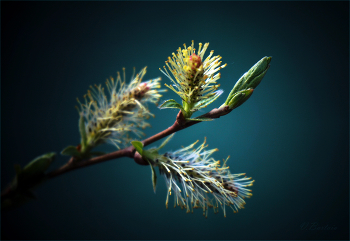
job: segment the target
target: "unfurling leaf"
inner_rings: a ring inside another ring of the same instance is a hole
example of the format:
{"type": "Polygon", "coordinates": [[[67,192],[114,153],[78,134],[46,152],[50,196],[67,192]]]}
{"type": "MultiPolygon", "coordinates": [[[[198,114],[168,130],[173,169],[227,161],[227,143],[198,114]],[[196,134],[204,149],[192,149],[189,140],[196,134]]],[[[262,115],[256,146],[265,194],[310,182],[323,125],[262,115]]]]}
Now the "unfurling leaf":
{"type": "Polygon", "coordinates": [[[53,153],[48,153],[38,157],[25,166],[22,171],[20,175],[31,176],[38,174],[44,173],[50,165],[54,159],[56,154],[57,153],[51,152],[53,153]]]}
{"type": "Polygon", "coordinates": [[[219,107],[222,107],[226,105],[230,106],[231,110],[238,107],[242,104],[249,98],[253,91],[259,84],[265,75],[270,66],[271,57],[264,57],[259,61],[244,74],[242,76],[236,83],[229,94],[224,104],[219,107]]]}
{"type": "Polygon", "coordinates": [[[242,90],[238,92],[233,96],[232,97],[227,104],[229,106],[230,110],[234,109],[238,107],[246,101],[252,95],[253,91],[253,89],[249,89],[245,90],[242,90]]]}
{"type": "Polygon", "coordinates": [[[32,189],[34,188],[46,180],[45,172],[53,161],[56,154],[52,152],[53,153],[48,153],[38,157],[26,165],[23,169],[17,163],[15,166],[16,175],[13,180],[11,184],[8,188],[10,195],[3,199],[1,203],[1,209],[11,209],[19,206],[23,204],[31,199],[36,199],[35,195],[33,194],[32,189]]]}
{"type": "Polygon", "coordinates": [[[142,156],[143,154],[143,143],[139,141],[132,141],[131,143],[135,148],[138,153],[142,156]]]}
{"type": "Polygon", "coordinates": [[[199,109],[207,107],[207,105],[208,105],[215,101],[223,92],[222,90],[219,90],[217,91],[210,96],[201,100],[195,104],[193,108],[195,109],[199,109]]]}
{"type": "Polygon", "coordinates": [[[81,153],[79,152],[75,146],[69,146],[65,148],[61,153],[63,155],[78,157],[81,157],[81,153]]]}
{"type": "Polygon", "coordinates": [[[38,157],[29,163],[21,170],[19,165],[15,165],[16,175],[12,183],[12,188],[15,189],[19,189],[23,192],[25,190],[27,190],[36,186],[41,183],[45,180],[45,172],[53,161],[56,154],[54,153],[48,153],[38,157]]]}
{"type": "Polygon", "coordinates": [[[231,96],[238,92],[238,91],[250,88],[255,89],[261,81],[265,75],[270,66],[269,64],[270,64],[272,57],[264,57],[248,70],[237,82],[231,91],[229,95],[230,96],[231,96]]]}
{"type": "Polygon", "coordinates": [[[149,164],[151,168],[152,176],[152,182],[154,193],[156,193],[156,186],[157,180],[157,176],[154,169],[153,165],[146,159],[149,164]]]}
{"type": "Polygon", "coordinates": [[[161,104],[159,108],[161,109],[170,108],[175,108],[183,110],[183,109],[182,105],[176,102],[175,100],[171,99],[170,100],[166,100],[162,105],[161,104]]]}
{"type": "Polygon", "coordinates": [[[171,134],[168,138],[167,136],[166,140],[163,141],[161,145],[157,148],[157,151],[164,147],[174,135],[176,133],[171,134]]]}

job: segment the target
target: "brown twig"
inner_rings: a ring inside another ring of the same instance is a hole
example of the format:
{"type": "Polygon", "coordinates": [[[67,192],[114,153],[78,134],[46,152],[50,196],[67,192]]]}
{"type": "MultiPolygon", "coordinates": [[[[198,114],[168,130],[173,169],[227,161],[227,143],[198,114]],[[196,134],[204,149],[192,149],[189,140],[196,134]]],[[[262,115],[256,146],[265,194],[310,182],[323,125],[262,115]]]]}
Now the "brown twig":
{"type": "MultiPolygon", "coordinates": [[[[139,155],[135,154],[135,148],[132,146],[130,146],[121,150],[97,157],[84,161],[78,162],[74,162],[72,158],[69,162],[58,169],[51,172],[47,174],[47,178],[52,178],[72,170],[92,165],[110,160],[115,159],[122,157],[127,157],[134,158],[135,162],[141,165],[149,165],[147,161],[142,160],[139,155]]],[[[189,127],[200,122],[201,121],[186,121],[180,110],[173,125],[162,131],[142,141],[145,147],[146,146],[155,142],[171,134],[181,130],[189,127]]],[[[215,119],[220,117],[229,113],[230,111],[228,105],[218,109],[216,108],[205,114],[199,117],[203,117],[215,119]]]]}
{"type": "MultiPolygon", "coordinates": [[[[139,155],[135,155],[135,148],[132,146],[130,146],[121,150],[97,157],[84,161],[75,163],[72,159],[66,164],[60,168],[47,174],[47,178],[52,178],[72,170],[92,165],[106,161],[123,157],[127,157],[134,158],[135,162],[141,165],[148,165],[148,162],[140,159],[139,155]]],[[[145,147],[146,146],[155,142],[171,134],[181,130],[189,127],[200,122],[201,121],[186,121],[180,110],[173,125],[162,131],[142,141],[145,147]]],[[[204,117],[211,118],[215,119],[220,117],[229,113],[230,111],[228,105],[218,109],[216,108],[205,114],[199,117],[204,117]]]]}
{"type": "MultiPolygon", "coordinates": [[[[72,157],[66,164],[55,170],[47,174],[46,177],[50,179],[58,176],[73,170],[103,162],[122,157],[129,157],[134,159],[137,164],[144,165],[149,165],[135,150],[134,146],[129,146],[129,147],[110,153],[83,161],[77,161],[72,157]]],[[[180,110],[177,116],[175,121],[173,125],[162,131],[142,141],[145,147],[146,146],[155,142],[171,134],[189,127],[200,122],[201,121],[186,121],[180,110]]],[[[218,109],[216,108],[205,114],[199,117],[203,117],[215,119],[227,114],[231,111],[227,105],[223,107],[218,109]]],[[[12,193],[9,187],[1,193],[1,199],[6,198],[12,193]]]]}

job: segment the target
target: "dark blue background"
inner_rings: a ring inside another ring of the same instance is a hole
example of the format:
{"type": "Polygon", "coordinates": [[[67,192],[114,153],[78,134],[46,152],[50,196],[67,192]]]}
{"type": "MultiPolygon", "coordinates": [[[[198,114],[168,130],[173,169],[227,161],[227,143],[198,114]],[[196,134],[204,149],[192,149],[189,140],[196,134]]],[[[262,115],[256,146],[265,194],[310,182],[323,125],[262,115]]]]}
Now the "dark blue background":
{"type": "MultiPolygon", "coordinates": [[[[137,70],[148,65],[147,79],[163,76],[163,83],[170,83],[159,70],[168,56],[184,43],[189,45],[193,39],[197,48],[199,42],[210,42],[209,51],[213,49],[228,66],[222,70],[221,86],[226,92],[208,109],[220,106],[238,78],[262,57],[273,56],[271,67],[264,79],[248,101],[229,115],[209,123],[201,123],[176,134],[164,151],[176,150],[206,136],[210,148],[220,148],[214,157],[221,160],[231,154],[229,165],[233,173],[245,172],[255,180],[252,198],[247,200],[246,208],[237,214],[229,213],[225,219],[220,211],[216,216],[210,211],[208,219],[203,218],[201,209],[190,215],[177,208],[165,209],[166,187],[160,176],[156,195],[152,191],[150,167],[136,165],[132,159],[124,158],[77,170],[51,180],[36,190],[38,199],[10,212],[1,212],[1,231],[3,239],[349,239],[349,233],[349,156],[349,77],[348,73],[349,61],[349,4],[345,2],[62,2],[5,2],[1,1],[1,108],[1,188],[5,188],[14,175],[14,163],[24,165],[37,156],[52,151],[59,153],[65,146],[79,144],[78,119],[76,97],[82,98],[90,85],[101,83],[125,66],[129,78],[135,65],[137,70]],[[301,224],[317,222],[318,227],[334,226],[337,230],[320,230],[301,229],[301,224]]],[[[153,127],[145,131],[148,136],[158,132],[172,124],[176,115],[175,111],[152,108],[157,118],[150,120],[153,127]]],[[[51,169],[57,168],[66,162],[68,158],[58,155],[51,169]]],[[[179,97],[169,91],[161,100],[179,97]]],[[[101,150],[114,151],[113,146],[104,146],[101,150]]]]}

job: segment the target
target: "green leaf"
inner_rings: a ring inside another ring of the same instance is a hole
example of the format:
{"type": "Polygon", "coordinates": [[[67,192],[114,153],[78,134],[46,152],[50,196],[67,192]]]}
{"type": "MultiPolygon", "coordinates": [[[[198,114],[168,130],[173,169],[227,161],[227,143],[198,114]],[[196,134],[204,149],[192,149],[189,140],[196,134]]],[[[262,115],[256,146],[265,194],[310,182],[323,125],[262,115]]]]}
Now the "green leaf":
{"type": "Polygon", "coordinates": [[[32,176],[38,174],[44,173],[50,165],[54,159],[56,154],[52,152],[53,153],[48,153],[38,157],[25,166],[22,171],[21,175],[32,176]]]}
{"type": "Polygon", "coordinates": [[[31,190],[36,187],[47,179],[44,172],[46,171],[54,159],[56,154],[52,152],[43,155],[36,158],[30,162],[22,169],[19,165],[15,165],[16,175],[13,180],[10,187],[12,194],[8,198],[2,199],[1,205],[1,209],[11,209],[19,206],[31,199],[37,199],[31,190]]]}
{"type": "Polygon", "coordinates": [[[152,148],[148,150],[143,150],[142,153],[142,157],[145,159],[150,160],[154,160],[159,156],[158,149],[154,148],[152,148]]]}
{"type": "Polygon", "coordinates": [[[269,70],[269,65],[263,72],[256,76],[254,76],[247,80],[245,84],[245,88],[251,88],[255,89],[260,83],[263,78],[267,72],[268,68],[269,70]]]}
{"type": "MultiPolygon", "coordinates": [[[[242,76],[236,83],[229,95],[229,97],[232,96],[239,91],[250,88],[255,89],[261,81],[265,75],[270,66],[269,64],[270,64],[272,58],[270,57],[264,57],[253,66],[244,74],[242,76]]],[[[228,104],[228,101],[225,101],[226,105],[228,104]]]]}
{"type": "Polygon", "coordinates": [[[81,157],[81,153],[79,152],[75,146],[69,146],[65,148],[61,153],[62,155],[73,156],[77,157],[81,157]]]}
{"type": "Polygon", "coordinates": [[[81,140],[82,150],[85,150],[85,148],[87,144],[87,138],[85,124],[84,116],[82,115],[80,115],[79,124],[79,129],[81,137],[81,140]]]}
{"type": "Polygon", "coordinates": [[[203,117],[198,117],[196,118],[186,118],[186,120],[193,121],[211,121],[214,119],[203,117]]]}
{"type": "Polygon", "coordinates": [[[159,108],[161,109],[170,108],[175,108],[183,110],[183,109],[182,105],[176,102],[175,100],[171,99],[170,100],[166,100],[159,108]]]}
{"type": "Polygon", "coordinates": [[[207,105],[208,105],[215,101],[223,92],[222,90],[219,90],[217,91],[211,96],[201,100],[195,104],[193,108],[195,109],[199,109],[207,107],[207,105]]]}
{"type": "Polygon", "coordinates": [[[252,94],[253,93],[253,89],[249,89],[245,90],[242,90],[236,93],[229,101],[227,105],[228,105],[231,110],[236,108],[243,104],[252,94]]]}
{"type": "Polygon", "coordinates": [[[152,182],[154,193],[156,193],[156,186],[157,180],[157,176],[155,172],[154,168],[150,162],[146,159],[149,164],[151,168],[152,176],[152,182]]]}
{"type": "Polygon", "coordinates": [[[138,153],[142,156],[143,154],[143,143],[139,141],[132,141],[131,143],[135,148],[138,153]]]}
{"type": "Polygon", "coordinates": [[[21,170],[20,169],[19,164],[15,166],[16,171],[16,175],[13,180],[11,185],[13,189],[20,190],[27,190],[36,186],[46,180],[45,173],[44,173],[48,168],[54,159],[54,158],[56,154],[54,153],[48,153],[38,157],[29,163],[21,170]]]}
{"type": "Polygon", "coordinates": [[[157,148],[157,151],[164,147],[170,140],[174,135],[176,133],[171,134],[168,138],[167,136],[166,140],[163,141],[161,145],[157,148]]]}

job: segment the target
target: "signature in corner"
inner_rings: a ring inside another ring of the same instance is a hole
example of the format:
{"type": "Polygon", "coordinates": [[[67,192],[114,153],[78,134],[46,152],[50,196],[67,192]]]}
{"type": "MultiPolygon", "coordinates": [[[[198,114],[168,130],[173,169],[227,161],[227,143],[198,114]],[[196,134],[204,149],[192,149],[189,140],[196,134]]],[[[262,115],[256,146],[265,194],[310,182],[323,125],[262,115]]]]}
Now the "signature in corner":
{"type": "Polygon", "coordinates": [[[332,231],[337,230],[337,227],[334,225],[321,225],[316,222],[305,222],[300,225],[301,230],[306,230],[327,231],[332,231]]]}

